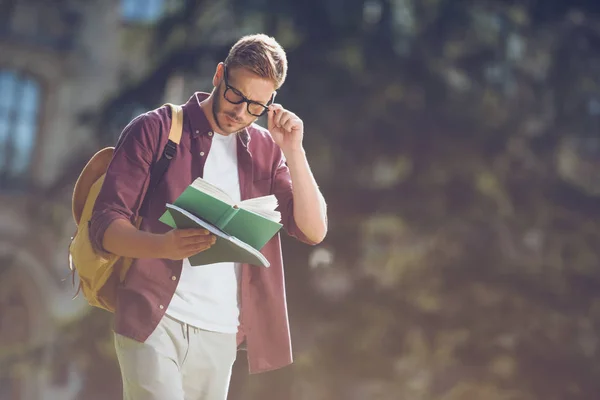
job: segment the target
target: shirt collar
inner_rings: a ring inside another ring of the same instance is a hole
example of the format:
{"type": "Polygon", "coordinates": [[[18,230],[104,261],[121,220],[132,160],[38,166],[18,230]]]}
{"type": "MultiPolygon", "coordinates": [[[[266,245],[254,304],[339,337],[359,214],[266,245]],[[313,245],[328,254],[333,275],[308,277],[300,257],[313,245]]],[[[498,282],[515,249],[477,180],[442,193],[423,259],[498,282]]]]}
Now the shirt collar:
{"type": "MultiPolygon", "coordinates": [[[[208,98],[210,94],[205,92],[195,92],[183,107],[189,119],[191,126],[192,137],[196,137],[204,135],[212,134],[212,129],[204,111],[200,105],[201,102],[208,98]]],[[[247,128],[237,134],[242,144],[247,148],[250,141],[250,136],[247,128]]]]}

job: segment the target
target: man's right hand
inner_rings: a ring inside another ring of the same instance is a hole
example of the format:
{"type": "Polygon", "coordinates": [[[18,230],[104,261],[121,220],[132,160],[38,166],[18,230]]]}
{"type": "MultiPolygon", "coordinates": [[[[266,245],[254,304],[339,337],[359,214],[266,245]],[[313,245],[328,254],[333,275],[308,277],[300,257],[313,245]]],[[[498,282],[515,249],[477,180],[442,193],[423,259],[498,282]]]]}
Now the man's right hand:
{"type": "Polygon", "coordinates": [[[211,247],[216,242],[216,237],[204,229],[174,229],[162,235],[161,246],[162,258],[174,260],[181,260],[190,257],[211,247]]]}

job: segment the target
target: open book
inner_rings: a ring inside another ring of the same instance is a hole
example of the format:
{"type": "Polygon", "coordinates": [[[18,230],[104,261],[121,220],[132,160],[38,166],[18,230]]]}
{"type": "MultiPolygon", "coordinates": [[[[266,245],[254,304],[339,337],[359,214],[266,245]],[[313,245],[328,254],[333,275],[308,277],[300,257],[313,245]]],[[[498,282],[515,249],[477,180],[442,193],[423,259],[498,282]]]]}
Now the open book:
{"type": "Polygon", "coordinates": [[[220,262],[239,262],[268,267],[270,262],[260,253],[261,248],[272,238],[277,234],[282,227],[280,213],[276,210],[278,206],[277,198],[273,195],[254,198],[235,203],[224,191],[201,178],[197,178],[172,204],[167,204],[167,209],[159,220],[173,228],[203,228],[208,230],[216,236],[216,241],[211,248],[188,258],[192,266],[204,265],[220,262]]]}

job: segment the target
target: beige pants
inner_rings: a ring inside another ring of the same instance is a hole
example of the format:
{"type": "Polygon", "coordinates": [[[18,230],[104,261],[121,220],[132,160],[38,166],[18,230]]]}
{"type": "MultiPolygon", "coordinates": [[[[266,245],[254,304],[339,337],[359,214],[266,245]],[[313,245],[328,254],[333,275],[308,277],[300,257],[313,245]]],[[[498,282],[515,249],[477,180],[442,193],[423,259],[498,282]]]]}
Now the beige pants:
{"type": "Polygon", "coordinates": [[[121,370],[123,382],[124,400],[226,400],[231,374],[232,366],[236,357],[236,335],[213,332],[202,330],[165,316],[156,329],[144,343],[139,342],[115,333],[115,347],[121,370]]]}

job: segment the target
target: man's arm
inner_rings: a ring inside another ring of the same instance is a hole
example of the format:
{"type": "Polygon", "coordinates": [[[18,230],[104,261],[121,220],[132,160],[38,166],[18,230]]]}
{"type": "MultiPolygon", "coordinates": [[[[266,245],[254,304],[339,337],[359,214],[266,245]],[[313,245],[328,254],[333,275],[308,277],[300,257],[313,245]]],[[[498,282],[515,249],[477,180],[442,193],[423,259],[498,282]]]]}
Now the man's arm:
{"type": "Polygon", "coordinates": [[[286,154],[287,163],[291,177],[294,209],[293,207],[293,215],[297,226],[312,242],[319,243],[324,239],[327,233],[327,210],[325,201],[320,191],[312,173],[304,150],[301,149],[290,154],[286,154]]]}
{"type": "Polygon", "coordinates": [[[105,232],[103,243],[104,248],[111,253],[124,257],[139,258],[163,258],[177,260],[187,258],[211,247],[215,242],[216,238],[205,229],[175,229],[163,234],[154,234],[139,230],[128,221],[121,219],[117,219],[111,223],[105,232]]]}
{"type": "Polygon", "coordinates": [[[301,119],[278,104],[274,104],[269,107],[268,122],[268,129],[275,142],[281,150],[284,157],[277,170],[275,180],[275,190],[284,201],[283,207],[289,212],[285,205],[286,200],[290,207],[293,207],[293,225],[288,221],[289,230],[294,232],[294,224],[308,241],[315,244],[319,243],[325,238],[327,231],[327,211],[326,204],[312,173],[302,144],[303,136],[303,123],[301,119]],[[285,195],[291,191],[292,199],[285,195]]]}
{"type": "Polygon", "coordinates": [[[138,212],[148,187],[150,171],[153,161],[153,156],[161,146],[160,134],[161,130],[160,117],[154,114],[138,117],[126,127],[115,151],[105,177],[104,183],[96,201],[90,224],[90,237],[94,249],[125,257],[140,258],[159,258],[182,259],[204,250],[214,243],[214,237],[205,230],[173,230],[165,234],[154,234],[138,230],[131,222],[138,212]]]}

